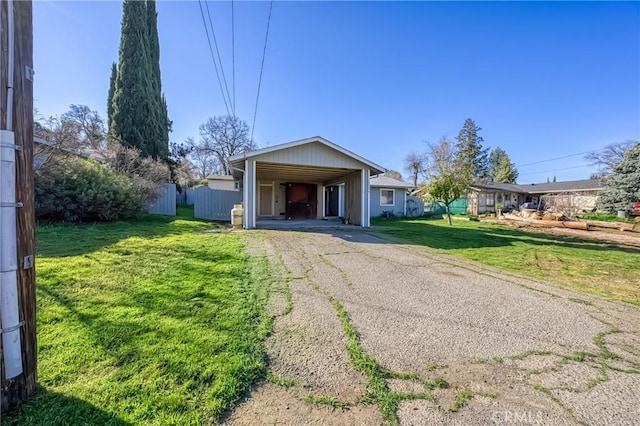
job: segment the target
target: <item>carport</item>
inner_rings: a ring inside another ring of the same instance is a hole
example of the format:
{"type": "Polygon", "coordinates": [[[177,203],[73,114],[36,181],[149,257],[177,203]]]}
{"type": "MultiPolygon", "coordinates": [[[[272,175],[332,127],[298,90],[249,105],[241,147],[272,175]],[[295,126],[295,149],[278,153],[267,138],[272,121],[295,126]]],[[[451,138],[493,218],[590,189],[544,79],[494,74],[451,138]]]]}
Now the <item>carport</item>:
{"type": "Polygon", "coordinates": [[[229,161],[235,180],[240,182],[243,194],[244,220],[244,227],[248,229],[256,228],[258,220],[291,220],[322,219],[338,215],[342,217],[350,224],[366,227],[370,226],[369,199],[369,176],[385,173],[384,168],[321,137],[313,137],[252,151],[231,157],[229,161]]]}

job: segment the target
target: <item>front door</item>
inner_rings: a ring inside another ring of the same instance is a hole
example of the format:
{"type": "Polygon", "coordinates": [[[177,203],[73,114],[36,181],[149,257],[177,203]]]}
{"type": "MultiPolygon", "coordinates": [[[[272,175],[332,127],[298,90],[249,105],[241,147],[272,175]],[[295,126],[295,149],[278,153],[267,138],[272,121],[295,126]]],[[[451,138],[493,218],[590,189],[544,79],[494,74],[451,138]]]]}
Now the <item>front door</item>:
{"type": "Polygon", "coordinates": [[[258,216],[273,216],[272,202],[273,194],[273,185],[260,185],[260,194],[259,211],[258,216]]]}
{"type": "Polygon", "coordinates": [[[325,217],[335,217],[339,216],[339,186],[329,186],[325,188],[325,217]]]}
{"type": "Polygon", "coordinates": [[[307,219],[316,218],[317,214],[317,185],[312,184],[294,183],[288,183],[286,189],[286,215],[287,219],[307,219]]]}

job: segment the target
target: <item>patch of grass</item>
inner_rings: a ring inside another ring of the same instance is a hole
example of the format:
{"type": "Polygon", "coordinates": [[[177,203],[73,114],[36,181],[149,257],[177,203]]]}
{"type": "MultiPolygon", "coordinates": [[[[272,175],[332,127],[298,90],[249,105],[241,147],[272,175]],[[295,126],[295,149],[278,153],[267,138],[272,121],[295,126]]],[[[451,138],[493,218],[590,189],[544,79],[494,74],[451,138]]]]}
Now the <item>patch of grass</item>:
{"type": "Polygon", "coordinates": [[[582,362],[587,358],[588,354],[584,352],[575,352],[575,353],[568,355],[564,355],[562,358],[562,363],[566,363],[570,361],[578,362],[582,362]]]}
{"type": "Polygon", "coordinates": [[[453,226],[448,226],[445,220],[418,219],[393,219],[382,222],[372,218],[372,224],[377,225],[380,231],[414,243],[526,276],[555,283],[561,286],[606,296],[612,299],[621,300],[640,305],[640,286],[637,278],[640,274],[640,250],[599,241],[512,228],[508,226],[457,220],[453,226]]]}
{"type": "Polygon", "coordinates": [[[421,383],[425,386],[426,389],[431,390],[438,388],[439,389],[446,389],[449,387],[449,383],[441,377],[437,377],[432,381],[425,380],[421,383]]]}
{"type": "Polygon", "coordinates": [[[593,305],[592,304],[592,302],[590,301],[577,298],[571,298],[571,297],[567,299],[576,303],[583,304],[589,306],[593,305]]]}
{"type": "Polygon", "coordinates": [[[150,216],[142,220],[85,226],[41,226],[37,228],[37,313],[40,389],[36,397],[11,416],[2,418],[7,425],[74,424],[201,424],[219,416],[249,390],[253,382],[266,374],[266,356],[263,341],[270,327],[270,318],[265,309],[271,277],[266,259],[248,257],[237,233],[203,233],[218,225],[194,220],[190,209],[180,209],[176,218],[150,216]]]}
{"type": "Polygon", "coordinates": [[[579,218],[583,220],[589,220],[611,222],[634,222],[634,217],[628,218],[621,218],[617,216],[617,214],[602,213],[594,212],[589,213],[580,214],[579,218]]]}
{"type": "Polygon", "coordinates": [[[431,372],[432,372],[438,369],[446,367],[446,365],[433,363],[427,363],[425,367],[426,371],[431,372]]]}
{"type": "Polygon", "coordinates": [[[275,375],[271,372],[268,372],[265,380],[270,383],[283,387],[288,388],[295,386],[297,383],[295,380],[280,376],[275,375]]]}
{"type": "Polygon", "coordinates": [[[600,350],[599,356],[604,359],[619,359],[619,356],[609,350],[606,345],[604,338],[606,335],[618,333],[621,331],[616,328],[614,328],[607,331],[598,333],[593,340],[595,344],[600,350]]]}
{"type": "Polygon", "coordinates": [[[348,403],[331,396],[324,393],[320,395],[316,395],[310,394],[305,396],[303,399],[306,402],[319,407],[329,407],[333,409],[339,409],[344,410],[350,407],[348,403]]]}
{"type": "Polygon", "coordinates": [[[399,373],[391,372],[385,369],[379,364],[375,358],[365,352],[360,345],[357,331],[350,321],[347,313],[343,306],[337,300],[330,298],[341,322],[344,332],[348,339],[346,347],[354,368],[364,374],[368,381],[366,394],[363,398],[363,402],[372,403],[377,404],[383,420],[392,425],[397,425],[399,422],[397,415],[397,410],[399,402],[408,398],[414,399],[418,398],[423,399],[432,399],[429,395],[421,393],[413,394],[394,392],[389,390],[386,379],[391,378],[396,378],[415,379],[414,375],[410,373],[399,373]]]}
{"type": "Polygon", "coordinates": [[[470,390],[466,389],[461,389],[458,393],[451,407],[446,410],[450,413],[459,411],[467,402],[473,398],[473,394],[470,390]]]}

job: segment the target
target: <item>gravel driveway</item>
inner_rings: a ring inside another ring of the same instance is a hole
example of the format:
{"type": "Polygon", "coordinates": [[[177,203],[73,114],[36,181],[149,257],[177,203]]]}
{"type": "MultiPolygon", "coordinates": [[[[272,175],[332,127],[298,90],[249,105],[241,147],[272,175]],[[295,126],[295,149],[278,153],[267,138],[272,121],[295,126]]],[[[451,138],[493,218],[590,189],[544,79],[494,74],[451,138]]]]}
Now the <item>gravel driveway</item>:
{"type": "Polygon", "coordinates": [[[270,357],[269,376],[227,419],[228,424],[379,424],[399,422],[406,425],[440,424],[581,424],[604,425],[640,424],[640,309],[627,304],[611,302],[589,295],[568,291],[417,246],[395,241],[360,229],[343,229],[308,231],[253,231],[244,233],[251,253],[268,257],[278,277],[269,306],[276,318],[266,346],[270,357]]]}

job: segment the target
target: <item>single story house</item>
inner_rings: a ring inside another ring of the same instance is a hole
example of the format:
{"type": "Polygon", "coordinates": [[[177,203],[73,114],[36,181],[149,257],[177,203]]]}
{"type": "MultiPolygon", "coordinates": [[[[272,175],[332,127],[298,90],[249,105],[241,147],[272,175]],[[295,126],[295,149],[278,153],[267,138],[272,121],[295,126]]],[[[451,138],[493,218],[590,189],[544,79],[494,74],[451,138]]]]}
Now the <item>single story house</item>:
{"type": "Polygon", "coordinates": [[[233,176],[229,175],[222,175],[212,174],[205,177],[208,183],[208,187],[212,189],[223,190],[235,191],[239,190],[239,183],[234,180],[233,176]]]}
{"type": "MultiPolygon", "coordinates": [[[[320,219],[328,217],[343,217],[351,224],[369,228],[371,214],[370,205],[370,177],[383,174],[386,170],[381,166],[319,136],[317,136],[259,149],[230,157],[229,161],[234,179],[240,183],[243,197],[244,217],[244,227],[248,229],[256,228],[258,220],[289,219],[320,219]]],[[[387,192],[386,201],[390,200],[387,192]]]]}
{"type": "Polygon", "coordinates": [[[471,185],[472,192],[467,196],[468,202],[467,213],[472,214],[480,214],[486,212],[496,212],[498,207],[518,209],[524,203],[530,203],[539,204],[545,198],[549,201],[553,197],[561,199],[564,204],[571,203],[578,209],[587,211],[595,208],[598,195],[603,188],[602,182],[597,179],[525,184],[508,184],[500,183],[478,184],[471,185]]]}
{"type": "Polygon", "coordinates": [[[407,191],[414,186],[405,182],[391,177],[381,175],[370,178],[370,217],[376,217],[386,213],[391,213],[395,216],[407,216],[407,191]]]}

